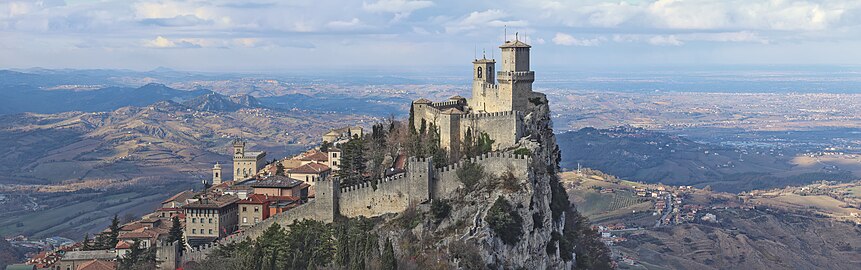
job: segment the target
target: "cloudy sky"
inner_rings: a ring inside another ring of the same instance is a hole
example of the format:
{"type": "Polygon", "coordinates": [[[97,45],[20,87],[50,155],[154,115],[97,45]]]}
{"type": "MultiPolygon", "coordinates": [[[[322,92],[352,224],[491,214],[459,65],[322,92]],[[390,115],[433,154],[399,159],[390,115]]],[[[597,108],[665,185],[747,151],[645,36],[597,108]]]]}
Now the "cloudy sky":
{"type": "Polygon", "coordinates": [[[0,5],[0,68],[122,68],[146,70],[161,66],[185,70],[212,71],[287,71],[300,69],[386,67],[391,68],[465,65],[485,48],[488,56],[499,54],[496,47],[503,41],[506,25],[511,39],[516,31],[520,39],[533,45],[533,65],[566,68],[645,68],[667,66],[786,65],[859,65],[861,61],[861,1],[855,0],[531,0],[284,0],[233,1],[229,0],[49,0],[37,1],[1,0],[0,5]]]}

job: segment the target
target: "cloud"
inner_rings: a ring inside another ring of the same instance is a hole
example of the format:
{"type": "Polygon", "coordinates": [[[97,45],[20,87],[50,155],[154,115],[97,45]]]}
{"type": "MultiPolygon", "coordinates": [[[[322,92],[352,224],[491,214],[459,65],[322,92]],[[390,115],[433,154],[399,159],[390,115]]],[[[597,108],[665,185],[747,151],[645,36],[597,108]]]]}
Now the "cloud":
{"type": "Polygon", "coordinates": [[[361,25],[361,21],[357,18],[354,18],[348,21],[332,21],[327,24],[330,28],[339,29],[350,29],[355,28],[361,25]]]}
{"type": "Polygon", "coordinates": [[[213,21],[202,19],[194,15],[181,15],[170,18],[151,18],[143,19],[140,21],[142,24],[149,25],[172,27],[191,26],[205,24],[209,24],[213,21]]]}
{"type": "Polygon", "coordinates": [[[158,48],[198,48],[203,47],[198,43],[187,40],[183,40],[173,41],[158,35],[155,39],[145,42],[144,45],[145,47],[158,48]]]}
{"type": "Polygon", "coordinates": [[[417,10],[429,7],[434,5],[433,1],[416,0],[412,1],[408,0],[379,0],[378,2],[372,3],[363,2],[362,6],[364,10],[374,12],[402,13],[410,13],[417,10]]]}
{"type": "Polygon", "coordinates": [[[451,33],[459,33],[484,27],[501,27],[505,26],[516,27],[523,27],[528,25],[528,22],[524,20],[503,20],[506,18],[510,17],[506,12],[496,9],[491,9],[484,11],[475,11],[464,17],[460,20],[456,22],[448,24],[445,28],[446,32],[451,33]]]}
{"type": "Polygon", "coordinates": [[[552,40],[555,44],[559,45],[570,46],[596,46],[600,44],[607,39],[602,37],[590,39],[578,39],[571,35],[563,33],[557,33],[552,40]]]}
{"type": "Polygon", "coordinates": [[[684,44],[685,43],[680,40],[674,35],[659,35],[657,36],[653,36],[648,39],[647,42],[652,45],[663,46],[680,46],[684,44]]]}

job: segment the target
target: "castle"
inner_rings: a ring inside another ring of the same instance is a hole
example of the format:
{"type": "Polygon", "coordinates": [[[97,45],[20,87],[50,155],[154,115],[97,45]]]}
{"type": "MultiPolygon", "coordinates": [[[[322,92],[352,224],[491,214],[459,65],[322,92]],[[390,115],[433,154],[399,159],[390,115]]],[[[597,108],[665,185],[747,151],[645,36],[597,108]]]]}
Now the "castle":
{"type": "Polygon", "coordinates": [[[467,138],[475,138],[482,134],[488,135],[494,142],[493,147],[498,150],[513,146],[523,135],[523,116],[532,93],[532,84],[534,80],[534,72],[530,70],[529,61],[530,45],[516,39],[512,41],[507,41],[499,47],[502,51],[502,70],[495,72],[496,61],[485,57],[473,60],[473,74],[472,97],[469,99],[454,95],[448,101],[434,102],[423,98],[414,101],[412,105],[412,113],[414,128],[418,131],[422,126],[433,125],[439,129],[441,148],[455,151],[465,144],[467,138]]]}

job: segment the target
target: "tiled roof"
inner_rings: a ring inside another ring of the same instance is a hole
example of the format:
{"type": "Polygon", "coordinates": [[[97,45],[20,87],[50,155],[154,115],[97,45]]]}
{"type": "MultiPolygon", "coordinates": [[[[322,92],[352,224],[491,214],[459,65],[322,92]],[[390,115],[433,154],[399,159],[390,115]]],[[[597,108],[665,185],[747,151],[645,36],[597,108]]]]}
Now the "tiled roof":
{"type": "Polygon", "coordinates": [[[95,260],[93,260],[79,265],[76,269],[77,270],[112,270],[116,269],[116,265],[115,262],[109,261],[95,260]]]}
{"type": "Polygon", "coordinates": [[[186,199],[192,198],[194,196],[194,192],[190,190],[186,190],[176,194],[173,196],[163,201],[162,204],[171,202],[172,201],[178,201],[184,203],[186,199]]]}
{"type": "Polygon", "coordinates": [[[183,208],[206,209],[219,209],[234,203],[239,200],[237,197],[230,195],[225,195],[214,199],[210,198],[201,199],[197,201],[190,203],[187,205],[183,206],[183,208]]]}
{"type": "Polygon", "coordinates": [[[64,254],[62,261],[71,261],[101,259],[111,260],[116,258],[116,253],[112,251],[108,250],[93,250],[91,251],[69,251],[64,254]]]}
{"type": "Polygon", "coordinates": [[[116,244],[115,249],[129,249],[133,246],[131,244],[125,241],[118,241],[117,246],[116,244]]]}
{"type": "Polygon", "coordinates": [[[305,161],[328,161],[328,155],[324,153],[315,151],[315,152],[305,155],[304,155],[298,159],[300,160],[305,161]]]}
{"type": "Polygon", "coordinates": [[[250,185],[255,188],[292,188],[302,184],[302,181],[284,176],[277,175],[264,179],[265,180],[260,180],[250,185]]]}
{"type": "Polygon", "coordinates": [[[424,98],[422,98],[417,100],[416,100],[412,103],[417,104],[428,104],[433,102],[429,100],[424,98]]]}
{"type": "Polygon", "coordinates": [[[288,173],[311,174],[319,174],[326,171],[328,171],[331,169],[329,167],[323,164],[317,163],[309,163],[294,169],[287,170],[288,173]]]}

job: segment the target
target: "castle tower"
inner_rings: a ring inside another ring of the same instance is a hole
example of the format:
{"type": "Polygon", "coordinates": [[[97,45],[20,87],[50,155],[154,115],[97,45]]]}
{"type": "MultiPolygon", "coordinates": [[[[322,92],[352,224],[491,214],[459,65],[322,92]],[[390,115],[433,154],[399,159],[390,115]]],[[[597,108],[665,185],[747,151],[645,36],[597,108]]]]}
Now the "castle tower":
{"type": "Polygon", "coordinates": [[[472,99],[470,105],[471,108],[481,111],[486,111],[488,99],[496,96],[494,85],[495,85],[495,59],[488,59],[483,55],[482,59],[475,59],[473,62],[473,88],[472,99]]]}
{"type": "Polygon", "coordinates": [[[214,186],[218,185],[222,183],[222,169],[220,164],[216,163],[212,169],[213,174],[212,177],[212,185],[214,186]]]}
{"type": "Polygon", "coordinates": [[[499,111],[513,110],[516,111],[526,111],[528,99],[532,91],[532,84],[534,81],[534,72],[530,70],[530,50],[531,46],[516,39],[513,41],[507,41],[499,47],[502,49],[502,70],[496,74],[499,85],[500,105],[499,111]]]}

